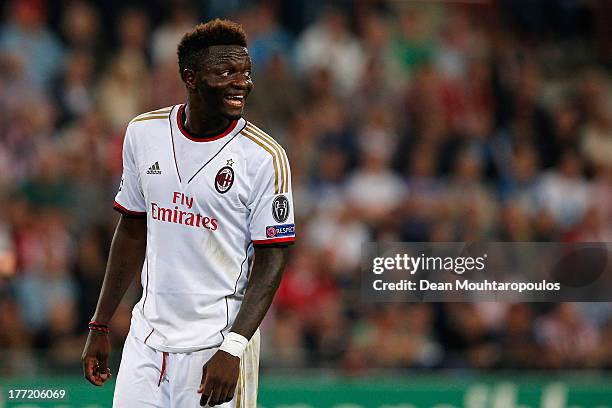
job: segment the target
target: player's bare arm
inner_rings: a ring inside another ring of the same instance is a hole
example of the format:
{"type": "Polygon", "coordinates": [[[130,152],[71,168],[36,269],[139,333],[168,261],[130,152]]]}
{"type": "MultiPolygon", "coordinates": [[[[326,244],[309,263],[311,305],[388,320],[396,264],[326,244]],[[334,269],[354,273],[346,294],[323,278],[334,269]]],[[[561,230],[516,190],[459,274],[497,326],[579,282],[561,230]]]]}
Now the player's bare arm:
{"type": "MultiPolygon", "coordinates": [[[[142,266],[144,260],[146,245],[146,217],[135,218],[122,215],[119,221],[111,244],[110,253],[103,284],[95,313],[92,320],[103,325],[107,325],[136,274],[142,266]]],[[[82,356],[84,375],[87,380],[97,386],[102,386],[110,377],[107,362],[110,351],[110,343],[106,332],[94,330],[90,330],[82,356]]]]}
{"type": "Polygon", "coordinates": [[[255,247],[255,255],[254,266],[241,308],[232,327],[231,331],[250,339],[261,323],[271,304],[274,296],[280,284],[282,274],[289,256],[290,247],[255,247]]]}
{"type": "MultiPolygon", "coordinates": [[[[254,265],[243,302],[233,325],[231,331],[250,339],[261,323],[270,306],[281,281],[283,271],[288,258],[290,249],[286,247],[256,247],[254,265]]],[[[234,395],[239,372],[240,359],[220,349],[207,363],[203,368],[202,383],[200,390],[202,392],[201,405],[205,405],[208,400],[208,405],[213,406],[231,401],[234,395]]]]}

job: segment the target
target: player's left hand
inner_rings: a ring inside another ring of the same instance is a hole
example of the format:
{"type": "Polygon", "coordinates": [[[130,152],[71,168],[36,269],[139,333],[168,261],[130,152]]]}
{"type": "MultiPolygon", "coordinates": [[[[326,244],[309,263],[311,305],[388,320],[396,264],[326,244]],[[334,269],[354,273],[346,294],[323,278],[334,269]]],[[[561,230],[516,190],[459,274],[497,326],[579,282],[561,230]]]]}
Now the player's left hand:
{"type": "Polygon", "coordinates": [[[197,392],[202,394],[200,401],[201,407],[207,404],[211,407],[231,401],[234,395],[238,379],[240,367],[240,358],[234,356],[224,351],[218,350],[203,367],[203,372],[200,386],[197,392]]]}

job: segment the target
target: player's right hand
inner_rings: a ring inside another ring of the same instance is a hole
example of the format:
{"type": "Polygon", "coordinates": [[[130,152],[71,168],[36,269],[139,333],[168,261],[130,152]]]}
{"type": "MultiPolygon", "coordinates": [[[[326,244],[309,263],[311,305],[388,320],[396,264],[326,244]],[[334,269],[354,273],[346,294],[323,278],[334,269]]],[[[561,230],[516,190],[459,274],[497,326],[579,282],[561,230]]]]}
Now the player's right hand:
{"type": "Polygon", "coordinates": [[[92,330],[90,330],[85,347],[83,351],[82,357],[84,376],[91,384],[98,386],[103,386],[104,382],[111,378],[111,374],[107,364],[110,351],[110,342],[107,333],[102,333],[92,330]]]}

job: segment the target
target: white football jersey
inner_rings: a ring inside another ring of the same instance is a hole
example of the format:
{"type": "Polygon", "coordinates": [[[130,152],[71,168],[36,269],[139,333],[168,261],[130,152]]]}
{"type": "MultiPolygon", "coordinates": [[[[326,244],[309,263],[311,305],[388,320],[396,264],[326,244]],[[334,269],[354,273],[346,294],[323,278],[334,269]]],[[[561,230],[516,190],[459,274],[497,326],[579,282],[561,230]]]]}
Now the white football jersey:
{"type": "Polygon", "coordinates": [[[186,352],[219,346],[230,328],[241,305],[251,269],[255,245],[275,245],[292,243],[295,238],[294,216],[289,163],[284,150],[275,140],[243,118],[233,121],[227,130],[217,136],[203,140],[193,138],[182,126],[180,117],[185,105],[177,105],[142,114],[133,119],[128,126],[123,147],[123,175],[114,208],[128,216],[147,216],[147,248],[141,276],[143,294],[132,313],[132,327],[137,337],[153,348],[169,352],[186,352]]]}

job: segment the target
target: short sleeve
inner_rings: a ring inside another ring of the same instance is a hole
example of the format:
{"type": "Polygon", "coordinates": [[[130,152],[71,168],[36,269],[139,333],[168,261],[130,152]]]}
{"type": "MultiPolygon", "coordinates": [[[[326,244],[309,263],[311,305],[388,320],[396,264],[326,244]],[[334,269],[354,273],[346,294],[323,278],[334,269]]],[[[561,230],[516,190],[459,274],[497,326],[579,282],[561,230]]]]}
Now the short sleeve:
{"type": "Polygon", "coordinates": [[[123,171],[119,189],[114,202],[114,208],[121,213],[127,216],[141,217],[146,215],[146,205],[140,181],[140,177],[136,163],[133,142],[129,126],[123,144],[122,158],[123,164],[123,171]]]}
{"type": "Polygon", "coordinates": [[[255,178],[249,203],[249,227],[253,244],[257,246],[294,244],[295,238],[294,212],[291,187],[289,163],[283,151],[282,157],[278,157],[278,163],[274,158],[263,162],[255,178]]]}

